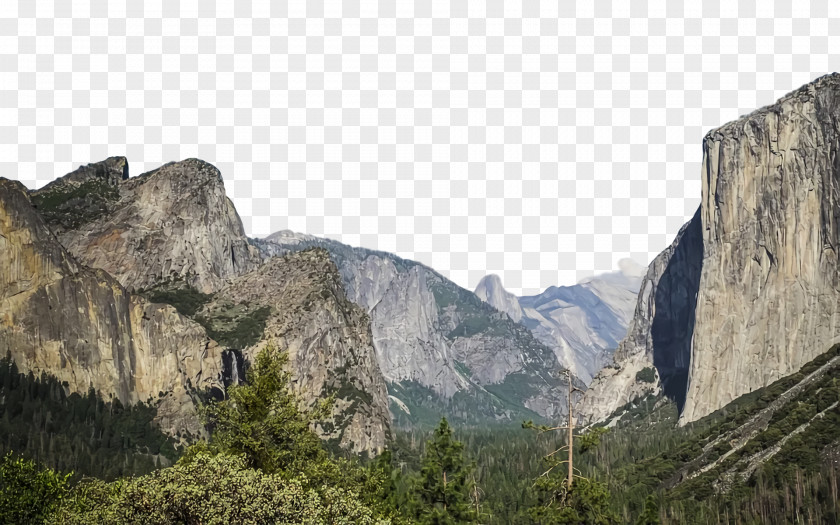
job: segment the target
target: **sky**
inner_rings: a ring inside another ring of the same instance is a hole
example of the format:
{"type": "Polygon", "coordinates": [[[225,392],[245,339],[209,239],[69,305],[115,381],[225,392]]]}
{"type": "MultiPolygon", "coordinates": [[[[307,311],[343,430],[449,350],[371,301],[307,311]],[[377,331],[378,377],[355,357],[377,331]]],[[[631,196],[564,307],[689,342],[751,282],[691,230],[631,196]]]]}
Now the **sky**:
{"type": "Polygon", "coordinates": [[[469,290],[487,273],[498,274],[509,291],[527,295],[613,269],[623,257],[645,265],[666,246],[701,203],[702,138],[706,132],[753,110],[838,67],[840,43],[840,3],[808,2],[689,1],[389,1],[375,2],[60,2],[0,2],[0,174],[36,188],[82,165],[114,155],[128,156],[132,177],[170,161],[198,157],[218,166],[249,235],[262,236],[284,228],[386,251],[427,264],[469,290]]]}

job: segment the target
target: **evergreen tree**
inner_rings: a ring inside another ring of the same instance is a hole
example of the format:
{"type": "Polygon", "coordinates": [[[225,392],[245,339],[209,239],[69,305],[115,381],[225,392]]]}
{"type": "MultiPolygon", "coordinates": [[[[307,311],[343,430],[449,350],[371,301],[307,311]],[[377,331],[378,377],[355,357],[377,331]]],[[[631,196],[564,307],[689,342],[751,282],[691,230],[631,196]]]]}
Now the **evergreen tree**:
{"type": "Polygon", "coordinates": [[[570,489],[567,485],[564,477],[550,475],[539,478],[536,482],[536,486],[540,494],[540,504],[531,508],[529,512],[532,518],[539,524],[609,525],[618,523],[618,517],[610,507],[610,497],[606,484],[581,477],[575,480],[570,489]]]}
{"type": "MultiPolygon", "coordinates": [[[[328,456],[317,436],[310,429],[310,423],[326,415],[332,400],[323,401],[313,412],[300,412],[298,398],[289,390],[290,374],[285,368],[289,357],[271,344],[256,355],[252,366],[247,370],[247,383],[227,388],[227,399],[210,405],[206,410],[213,431],[210,448],[217,452],[244,456],[250,467],[269,473],[281,471],[312,474],[321,467],[329,467],[328,456]]],[[[193,453],[203,448],[200,444],[193,453]]]]}
{"type": "Polygon", "coordinates": [[[659,510],[654,494],[649,494],[646,499],[644,509],[642,513],[636,521],[636,525],[658,525],[661,523],[659,517],[659,510]]]}
{"type": "Polygon", "coordinates": [[[476,516],[469,493],[470,488],[469,477],[475,467],[464,458],[464,445],[453,437],[453,432],[446,419],[442,418],[434,433],[433,439],[427,442],[421,465],[421,471],[412,484],[414,515],[421,524],[436,525],[470,523],[476,521],[476,516]]]}
{"type": "MultiPolygon", "coordinates": [[[[559,448],[544,458],[550,467],[534,482],[538,493],[538,503],[528,510],[533,520],[540,524],[608,525],[618,523],[618,516],[611,507],[609,491],[606,484],[582,476],[574,475],[570,483],[568,476],[561,473],[566,462],[558,458],[559,448]]],[[[600,437],[606,432],[603,428],[580,437],[581,450],[587,451],[597,447],[600,443],[600,437]]]]}
{"type": "Polygon", "coordinates": [[[0,523],[19,524],[40,523],[45,521],[58,506],[67,492],[67,486],[70,474],[60,474],[48,469],[43,469],[33,461],[13,456],[11,452],[0,459],[0,523]]]}

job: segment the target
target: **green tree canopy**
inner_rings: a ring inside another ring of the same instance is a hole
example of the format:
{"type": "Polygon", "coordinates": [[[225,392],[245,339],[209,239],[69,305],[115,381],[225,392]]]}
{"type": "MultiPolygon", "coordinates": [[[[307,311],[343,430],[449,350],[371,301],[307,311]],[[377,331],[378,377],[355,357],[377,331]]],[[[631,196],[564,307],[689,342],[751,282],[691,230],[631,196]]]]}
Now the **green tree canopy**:
{"type": "Polygon", "coordinates": [[[420,523],[434,525],[469,523],[476,521],[476,513],[472,507],[469,492],[470,486],[468,478],[475,466],[464,458],[464,445],[454,438],[452,429],[445,418],[442,418],[431,439],[427,442],[421,465],[420,474],[413,480],[412,487],[414,495],[414,515],[420,523]]]}
{"type": "Polygon", "coordinates": [[[33,461],[13,456],[11,451],[0,460],[0,523],[19,524],[40,523],[45,521],[59,504],[67,491],[67,484],[70,474],[62,475],[48,469],[42,469],[33,461]]]}

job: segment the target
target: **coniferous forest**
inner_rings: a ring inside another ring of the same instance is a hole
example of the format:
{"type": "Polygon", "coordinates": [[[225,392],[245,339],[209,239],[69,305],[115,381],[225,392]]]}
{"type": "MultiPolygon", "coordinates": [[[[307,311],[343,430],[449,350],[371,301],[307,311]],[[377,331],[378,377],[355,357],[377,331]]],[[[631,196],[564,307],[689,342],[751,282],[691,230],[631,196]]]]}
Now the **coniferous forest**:
{"type": "Polygon", "coordinates": [[[224,400],[206,402],[203,416],[212,432],[209,440],[193,439],[189,446],[177,444],[154,427],[155,402],[126,407],[90,392],[87,396],[66,395],[61,385],[47,376],[23,375],[8,357],[0,365],[3,461],[0,467],[0,522],[7,523],[534,523],[612,524],[616,523],[835,523],[837,518],[840,413],[836,410],[840,379],[828,372],[799,393],[788,410],[775,412],[766,429],[734,453],[730,444],[707,446],[773,404],[780,395],[840,354],[837,346],[795,374],[740,399],[699,422],[681,427],[676,425],[677,407],[667,399],[650,397],[625,408],[609,428],[594,426],[575,439],[573,483],[567,480],[566,430],[531,424],[516,428],[454,428],[443,418],[435,429],[397,433],[388,451],[369,461],[330,455],[309,426],[328,412],[330,399],[304,412],[288,387],[287,356],[271,346],[257,356],[243,385],[230,386],[224,400]],[[720,474],[764,447],[775,442],[774,454],[745,479],[720,474]],[[692,473],[691,465],[702,459],[715,466],[692,473]],[[812,422],[804,431],[802,421],[812,422]]]}

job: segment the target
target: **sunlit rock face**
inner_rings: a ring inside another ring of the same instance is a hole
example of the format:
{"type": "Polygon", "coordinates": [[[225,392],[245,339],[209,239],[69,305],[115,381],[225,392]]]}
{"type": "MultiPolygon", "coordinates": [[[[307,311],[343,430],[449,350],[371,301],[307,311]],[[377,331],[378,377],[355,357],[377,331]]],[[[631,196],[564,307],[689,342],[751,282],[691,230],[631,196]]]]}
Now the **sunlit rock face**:
{"type": "MultiPolygon", "coordinates": [[[[51,221],[62,244],[83,264],[105,270],[129,289],[144,288],[172,278],[181,278],[202,292],[209,293],[218,290],[227,279],[243,274],[257,267],[260,260],[259,253],[248,241],[240,219],[232,203],[226,196],[220,172],[213,166],[196,158],[170,163],[134,178],[116,179],[114,186],[117,193],[111,198],[105,197],[102,211],[79,224],[69,224],[62,220],[51,221]]],[[[69,188],[91,181],[103,181],[103,173],[114,173],[116,162],[110,159],[102,163],[92,164],[64,177],[33,193],[33,197],[46,197],[67,192],[69,188]]],[[[71,208],[65,211],[71,218],[77,211],[71,208]]],[[[119,167],[120,176],[125,172],[119,167]]]]}
{"type": "Polygon", "coordinates": [[[741,395],[791,373],[827,349],[840,332],[838,309],[840,305],[840,275],[838,271],[840,164],[840,136],[837,129],[840,116],[840,76],[835,74],[822,78],[745,117],[708,133],[703,142],[702,196],[701,211],[704,256],[698,296],[687,398],[681,421],[694,421],[741,395]]]}
{"type": "Polygon", "coordinates": [[[593,421],[645,391],[663,388],[682,405],[681,423],[697,420],[740,396],[794,372],[823,351],[839,336],[838,315],[840,287],[837,258],[838,234],[838,188],[840,184],[840,136],[837,131],[840,112],[840,75],[823,76],[774,103],[708,133],[703,142],[702,195],[700,209],[671,246],[652,263],[642,288],[630,332],[616,353],[614,367],[605,368],[594,381],[582,406],[593,421]],[[654,385],[637,382],[635,370],[656,365],[659,378],[654,385]]]}
{"type": "Polygon", "coordinates": [[[83,167],[28,195],[21,185],[6,201],[16,203],[15,231],[39,232],[9,235],[0,240],[38,237],[36,256],[7,255],[9,299],[0,348],[13,348],[13,355],[23,369],[48,372],[69,383],[70,389],[86,392],[90,385],[127,403],[165,396],[157,412],[164,428],[175,432],[186,425],[193,434],[203,432],[189,393],[242,382],[246,363],[270,340],[289,353],[293,385],[307,405],[334,393],[336,398],[332,417],[320,423],[315,431],[338,449],[375,454],[383,450],[391,429],[385,384],[371,344],[370,320],[363,310],[346,299],[338,271],[325,253],[266,258],[245,235],[240,218],[227,196],[218,169],[196,158],[169,164],[135,178],[128,178],[128,162],[120,156],[83,167]],[[203,326],[166,305],[152,303],[130,293],[163,285],[180,293],[203,292],[209,305],[193,317],[206,325],[212,319],[218,330],[234,329],[254,308],[268,308],[270,312],[254,343],[243,347],[214,341],[203,326]],[[222,320],[206,308],[223,303],[222,320]],[[20,303],[31,294],[34,302],[20,303]],[[21,227],[19,215],[29,222],[21,227]],[[28,274],[41,275],[34,282],[28,274]]]}
{"type": "Polygon", "coordinates": [[[418,424],[418,412],[434,419],[442,415],[469,423],[502,422],[537,416],[556,419],[567,412],[567,390],[560,377],[561,365],[550,348],[541,342],[524,326],[424,265],[387,253],[352,247],[330,240],[283,230],[255,242],[267,257],[314,247],[326,248],[338,268],[348,297],[370,315],[374,348],[379,366],[389,386],[392,414],[406,426],[418,424]]]}
{"type": "Polygon", "coordinates": [[[381,453],[390,437],[390,419],[385,381],[378,365],[372,342],[370,319],[363,309],[347,299],[337,268],[325,250],[312,249],[267,259],[260,268],[235,279],[221,289],[200,313],[211,312],[219,303],[242,304],[271,309],[259,342],[242,350],[243,355],[252,357],[269,342],[288,352],[294,389],[308,406],[332,394],[336,396],[331,420],[318,425],[316,429],[323,439],[341,449],[376,454],[381,453]]]}
{"type": "Polygon", "coordinates": [[[0,179],[0,354],[10,354],[20,368],[38,375],[43,372],[56,376],[72,392],[86,393],[91,387],[126,404],[163,397],[158,413],[158,423],[168,433],[188,432],[199,436],[203,431],[188,391],[221,387],[222,349],[208,337],[201,326],[177,313],[171,306],[149,303],[141,298],[130,295],[122,285],[104,271],[91,269],[80,264],[59,244],[41,216],[32,207],[25,188],[18,183],[0,179]]]}

